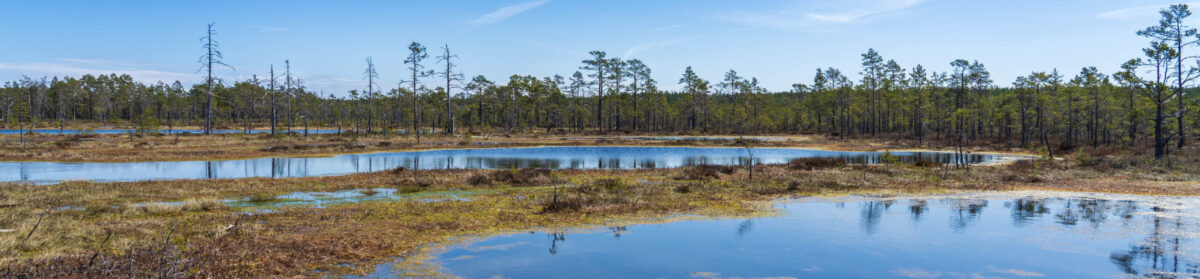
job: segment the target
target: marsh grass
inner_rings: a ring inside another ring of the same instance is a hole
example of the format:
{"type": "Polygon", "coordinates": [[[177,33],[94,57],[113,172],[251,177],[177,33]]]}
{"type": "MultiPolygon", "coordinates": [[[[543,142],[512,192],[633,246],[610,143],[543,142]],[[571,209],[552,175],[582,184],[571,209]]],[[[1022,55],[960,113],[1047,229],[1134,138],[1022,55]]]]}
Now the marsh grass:
{"type": "Polygon", "coordinates": [[[677,179],[690,180],[703,180],[718,179],[722,177],[722,175],[731,175],[737,170],[734,166],[712,165],[698,165],[696,166],[684,168],[681,175],[677,176],[677,179]]]}
{"type": "Polygon", "coordinates": [[[789,168],[796,170],[815,170],[822,169],[837,168],[846,166],[846,163],[844,159],[836,158],[799,158],[790,160],[788,164],[789,168]]]}
{"type": "Polygon", "coordinates": [[[264,194],[257,194],[247,197],[247,201],[251,203],[265,203],[274,202],[278,200],[278,196],[273,194],[266,193],[264,194]]]}
{"type": "Polygon", "coordinates": [[[12,205],[0,208],[0,228],[14,231],[0,235],[0,273],[20,277],[38,272],[66,277],[115,277],[131,270],[141,278],[163,273],[194,277],[319,277],[312,270],[323,270],[333,274],[363,274],[380,261],[419,254],[425,246],[468,235],[485,235],[535,228],[565,227],[686,214],[705,216],[736,216],[763,213],[758,202],[794,195],[820,195],[930,193],[976,190],[1014,190],[1029,189],[1183,195],[1200,195],[1195,158],[1180,157],[1169,165],[1164,162],[1147,163],[1142,155],[1130,154],[1093,156],[1085,162],[1074,158],[1009,163],[961,170],[938,165],[909,164],[881,166],[844,167],[805,163],[800,169],[789,164],[756,166],[754,181],[748,181],[746,171],[704,171],[706,179],[673,179],[688,169],[622,170],[411,170],[313,178],[157,181],[125,183],[70,182],[57,185],[0,184],[0,203],[12,205]],[[482,192],[468,201],[423,203],[410,199],[382,202],[333,204],[325,208],[285,207],[272,212],[247,215],[220,206],[218,200],[259,195],[273,197],[280,193],[303,191],[333,191],[393,186],[399,194],[457,189],[482,192]],[[105,247],[98,259],[134,265],[133,269],[103,264],[84,265],[98,250],[105,247]],[[135,204],[163,200],[190,200],[181,205],[135,204]],[[1005,176],[1035,177],[1039,180],[1005,180],[1005,176]],[[502,179],[478,184],[480,176],[491,180],[498,176],[502,179]],[[52,210],[69,205],[80,210],[52,210]],[[165,259],[178,267],[159,265],[165,259]],[[168,233],[173,240],[160,244],[168,233]],[[550,187],[525,187],[544,183],[550,187]]]}
{"type": "Polygon", "coordinates": [[[223,209],[225,208],[224,204],[220,201],[216,199],[191,199],[187,201],[181,206],[181,210],[186,211],[211,211],[223,209]]]}

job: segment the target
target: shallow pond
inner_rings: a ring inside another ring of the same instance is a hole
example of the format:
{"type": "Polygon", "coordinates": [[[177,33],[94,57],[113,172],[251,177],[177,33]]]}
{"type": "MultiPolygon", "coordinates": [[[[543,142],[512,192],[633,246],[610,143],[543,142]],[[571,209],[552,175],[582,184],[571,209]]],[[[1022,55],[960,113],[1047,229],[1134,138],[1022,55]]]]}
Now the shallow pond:
{"type": "MultiPolygon", "coordinates": [[[[250,208],[257,208],[261,211],[268,210],[272,208],[296,206],[300,207],[323,208],[329,205],[348,203],[353,203],[379,201],[392,201],[411,200],[423,202],[470,201],[469,197],[487,192],[489,191],[467,191],[455,190],[428,192],[415,192],[409,193],[401,192],[394,188],[365,188],[326,192],[295,192],[264,198],[254,198],[248,197],[220,200],[224,205],[233,207],[250,208]]],[[[157,205],[178,206],[184,205],[186,201],[164,201],[139,204],[137,206],[157,205]]],[[[67,207],[66,209],[83,209],[80,207],[67,207]]]]}
{"type": "MultiPolygon", "coordinates": [[[[736,136],[626,136],[622,137],[565,137],[560,139],[567,140],[630,140],[653,141],[727,141],[731,142],[740,139],[736,136]]],[[[787,141],[790,139],[786,137],[756,136],[748,136],[741,138],[753,142],[778,142],[787,141]]]]}
{"type": "MultiPolygon", "coordinates": [[[[809,199],[788,200],[776,204],[780,216],[748,219],[694,220],[660,224],[635,225],[576,231],[529,232],[496,236],[452,246],[430,260],[447,273],[468,278],[696,278],[764,277],[875,278],[1024,278],[1195,277],[1200,270],[1200,247],[1196,241],[1200,234],[1200,199],[1068,193],[1013,192],[900,198],[896,199],[852,198],[839,200],[809,199]]],[[[383,264],[367,277],[393,277],[401,273],[391,264],[383,264]]]]}
{"type": "MultiPolygon", "coordinates": [[[[30,182],[43,184],[56,183],[68,180],[116,181],[266,177],[298,177],[338,175],[386,170],[398,167],[413,169],[504,169],[530,167],[558,169],[607,169],[670,168],[703,164],[740,165],[750,161],[746,149],[734,148],[655,147],[537,147],[531,148],[457,149],[341,155],[329,157],[297,158],[269,158],[216,161],[182,161],[107,163],[9,162],[0,162],[0,182],[30,182]]],[[[879,163],[882,153],[829,151],[788,148],[754,148],[753,153],[755,163],[785,163],[792,159],[813,157],[840,158],[852,163],[879,163]]],[[[948,163],[954,158],[952,153],[924,152],[893,152],[899,161],[911,161],[918,157],[948,163]]],[[[1017,158],[1010,156],[973,154],[967,160],[974,163],[984,163],[1017,158]]]]}
{"type": "MultiPolygon", "coordinates": [[[[702,141],[734,141],[739,139],[739,137],[733,136],[632,136],[628,137],[622,137],[622,139],[641,140],[668,141],[685,141],[689,140],[702,141]]],[[[772,137],[751,136],[747,137],[743,137],[742,139],[753,141],[786,141],[789,139],[785,137],[772,137]]]]}

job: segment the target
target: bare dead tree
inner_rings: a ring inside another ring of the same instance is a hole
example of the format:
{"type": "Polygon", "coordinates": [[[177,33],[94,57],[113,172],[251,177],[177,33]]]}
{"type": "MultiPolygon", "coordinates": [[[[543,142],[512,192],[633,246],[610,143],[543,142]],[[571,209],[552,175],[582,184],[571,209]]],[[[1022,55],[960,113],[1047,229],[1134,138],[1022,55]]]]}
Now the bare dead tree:
{"type": "Polygon", "coordinates": [[[235,69],[224,62],[222,53],[219,49],[219,44],[214,37],[216,34],[214,28],[215,23],[209,23],[207,27],[206,35],[200,39],[203,43],[202,47],[205,51],[204,55],[200,57],[199,61],[202,65],[201,70],[206,72],[205,82],[207,86],[204,134],[211,134],[213,118],[212,115],[213,105],[214,83],[216,80],[213,75],[213,66],[223,66],[233,69],[235,69]]]}

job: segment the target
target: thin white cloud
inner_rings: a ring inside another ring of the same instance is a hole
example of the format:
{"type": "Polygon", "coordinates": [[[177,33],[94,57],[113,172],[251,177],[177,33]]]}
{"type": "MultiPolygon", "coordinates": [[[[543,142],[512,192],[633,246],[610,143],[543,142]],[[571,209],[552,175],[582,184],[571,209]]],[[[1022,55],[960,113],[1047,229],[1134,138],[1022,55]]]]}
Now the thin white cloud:
{"type": "MultiPolygon", "coordinates": [[[[1160,4],[1158,5],[1153,5],[1127,8],[1115,10],[1097,14],[1097,18],[1107,19],[1122,20],[1143,17],[1158,17],[1158,11],[1168,7],[1172,4],[1160,4]]],[[[1183,3],[1191,6],[1195,6],[1200,5],[1200,2],[1193,2],[1189,3],[1183,3]]]]}
{"type": "Polygon", "coordinates": [[[923,0],[885,0],[880,3],[872,7],[837,13],[809,13],[805,16],[811,20],[823,22],[840,23],[844,23],[854,21],[872,16],[898,11],[910,8],[920,4],[923,0]]]}
{"type": "Polygon", "coordinates": [[[688,37],[690,38],[675,39],[662,41],[649,43],[639,44],[632,47],[625,52],[623,57],[628,58],[639,52],[655,48],[669,46],[678,44],[703,38],[703,36],[688,37]]]}
{"type": "Polygon", "coordinates": [[[506,19],[527,11],[541,6],[547,3],[550,0],[540,0],[538,1],[531,1],[501,8],[475,19],[470,24],[474,26],[480,26],[492,24],[506,19]]]}
{"type": "Polygon", "coordinates": [[[110,68],[120,68],[124,69],[133,68],[167,68],[176,67],[176,65],[153,63],[137,62],[103,59],[68,58],[59,58],[56,60],[77,64],[85,64],[91,67],[110,68]]]}
{"type": "MultiPolygon", "coordinates": [[[[303,79],[307,87],[324,93],[323,97],[332,94],[336,96],[343,97],[347,96],[349,91],[355,89],[363,89],[359,87],[365,87],[365,82],[352,78],[330,75],[321,75],[303,79]]],[[[379,84],[384,88],[391,88],[387,86],[382,86],[384,83],[379,84]]]]}
{"type": "Polygon", "coordinates": [[[686,26],[685,24],[678,24],[676,25],[668,26],[657,28],[655,28],[648,31],[652,32],[658,32],[676,29],[686,26]]]}
{"type": "Polygon", "coordinates": [[[786,28],[809,27],[833,24],[853,23],[906,10],[922,4],[925,0],[882,0],[873,4],[860,8],[838,12],[801,12],[793,10],[785,10],[772,13],[764,12],[735,12],[726,14],[720,17],[729,21],[748,25],[769,27],[786,28]]]}
{"type": "Polygon", "coordinates": [[[109,68],[97,67],[100,60],[76,59],[64,58],[63,61],[74,61],[79,64],[97,64],[90,66],[71,65],[60,63],[26,63],[0,62],[0,73],[6,72],[16,74],[34,76],[69,76],[78,77],[89,74],[95,75],[116,73],[117,74],[128,74],[136,80],[147,82],[155,82],[160,81],[168,83],[176,81],[185,81],[199,79],[194,74],[147,69],[125,68],[109,68]]]}

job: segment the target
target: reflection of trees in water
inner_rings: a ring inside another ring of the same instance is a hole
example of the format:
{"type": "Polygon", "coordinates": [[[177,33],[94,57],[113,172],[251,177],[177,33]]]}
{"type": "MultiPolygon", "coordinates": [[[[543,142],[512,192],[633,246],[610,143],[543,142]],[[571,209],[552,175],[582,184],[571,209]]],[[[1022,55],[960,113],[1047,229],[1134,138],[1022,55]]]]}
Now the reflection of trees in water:
{"type": "Polygon", "coordinates": [[[740,223],[736,233],[738,237],[742,237],[744,236],[753,230],[753,219],[748,219],[740,223]]]}
{"type": "Polygon", "coordinates": [[[988,204],[988,200],[974,199],[956,199],[953,203],[953,208],[954,212],[950,215],[950,220],[951,228],[956,232],[963,232],[965,228],[973,224],[978,218],[982,211],[988,204]]]}
{"type": "Polygon", "coordinates": [[[609,230],[612,234],[615,239],[620,239],[623,233],[624,233],[628,230],[626,226],[611,226],[613,227],[608,227],[609,230]]]}
{"type": "Polygon", "coordinates": [[[862,203],[862,227],[865,233],[872,234],[877,231],[879,222],[880,222],[883,214],[894,202],[894,200],[885,200],[881,201],[870,201],[862,203]]]}
{"type": "Polygon", "coordinates": [[[1042,216],[1050,212],[1050,210],[1046,205],[1046,200],[1039,198],[1023,198],[1015,200],[1011,204],[1011,215],[1014,227],[1022,227],[1031,223],[1042,216]]]}
{"type": "Polygon", "coordinates": [[[551,246],[549,249],[549,254],[555,255],[558,253],[558,249],[557,244],[560,242],[565,242],[565,232],[555,232],[548,235],[552,240],[551,246]]]}
{"type": "Polygon", "coordinates": [[[1110,214],[1119,218],[1126,219],[1132,218],[1132,213],[1136,211],[1137,207],[1135,202],[1130,201],[1116,201],[1085,198],[1083,199],[1066,199],[1066,203],[1063,210],[1055,215],[1057,223],[1065,225],[1075,225],[1082,221],[1089,223],[1093,228],[1097,228],[1106,221],[1110,214]]]}
{"type": "MultiPolygon", "coordinates": [[[[1157,278],[1196,278],[1200,271],[1200,264],[1195,255],[1198,249],[1189,247],[1194,232],[1199,231],[1193,212],[1172,207],[1156,206],[1148,207],[1149,203],[1088,198],[1020,198],[1006,202],[1014,227],[1024,227],[1036,224],[1043,224],[1065,228],[1082,227],[1088,229],[1072,233],[1083,234],[1106,234],[1114,228],[1121,228],[1145,235],[1144,239],[1131,244],[1128,249],[1111,253],[1110,260],[1121,271],[1134,277],[1157,278]]],[[[939,201],[949,212],[949,228],[960,233],[978,221],[990,201],[981,199],[960,198],[939,201]]],[[[858,202],[861,210],[860,219],[864,233],[875,234],[889,208],[895,201],[887,200],[858,202]]],[[[909,199],[907,203],[910,217],[915,222],[919,222],[930,210],[929,202],[922,199],[909,199]]],[[[835,208],[844,209],[845,203],[833,203],[835,208]]],[[[1036,229],[1035,233],[1044,232],[1036,229]]]]}
{"type": "Polygon", "coordinates": [[[921,220],[921,216],[928,210],[928,206],[926,201],[922,199],[915,199],[909,201],[909,211],[914,222],[918,222],[921,220]]]}
{"type": "MultiPolygon", "coordinates": [[[[569,168],[592,169],[667,168],[692,166],[705,164],[728,165],[746,165],[751,163],[749,157],[737,150],[719,148],[671,149],[667,151],[649,148],[583,147],[548,147],[544,149],[474,149],[366,154],[350,154],[318,158],[268,158],[241,160],[213,161],[110,163],[74,163],[0,164],[0,173],[11,174],[4,179],[26,181],[38,178],[56,182],[64,177],[84,179],[139,180],[143,179],[277,177],[298,177],[322,175],[334,175],[387,170],[399,167],[410,169],[509,169],[526,167],[560,169],[569,168]],[[144,167],[163,171],[159,175],[147,176],[140,173],[144,167]],[[103,167],[104,175],[90,174],[103,167]]],[[[755,149],[754,164],[767,163],[785,163],[794,158],[839,158],[851,163],[880,163],[881,153],[871,152],[848,152],[772,149],[755,149]]],[[[952,160],[952,154],[944,153],[898,152],[893,154],[902,162],[913,162],[917,157],[946,163],[952,160]]],[[[999,158],[990,155],[970,155],[969,162],[983,162],[999,158]]]]}
{"type": "Polygon", "coordinates": [[[1189,229],[1185,227],[1182,220],[1183,216],[1169,213],[1181,213],[1177,210],[1170,210],[1157,206],[1153,206],[1151,218],[1152,229],[1143,241],[1131,244],[1129,250],[1113,252],[1110,256],[1110,261],[1116,265],[1120,270],[1133,277],[1156,278],[1197,278],[1196,274],[1200,274],[1200,265],[1187,257],[1189,253],[1181,250],[1181,239],[1188,233],[1189,229]]]}

